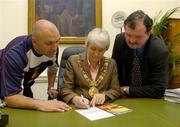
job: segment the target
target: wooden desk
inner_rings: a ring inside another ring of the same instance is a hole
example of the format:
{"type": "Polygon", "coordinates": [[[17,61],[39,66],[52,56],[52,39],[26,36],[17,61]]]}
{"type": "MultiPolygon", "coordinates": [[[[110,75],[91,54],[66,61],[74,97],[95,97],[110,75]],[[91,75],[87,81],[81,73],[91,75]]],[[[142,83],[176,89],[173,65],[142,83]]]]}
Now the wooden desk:
{"type": "MultiPolygon", "coordinates": [[[[180,18],[170,18],[169,20],[168,18],[168,23],[169,23],[166,33],[166,35],[167,39],[171,41],[173,40],[172,50],[173,52],[174,53],[179,56],[180,56],[180,39],[178,36],[175,40],[175,36],[178,34],[180,34],[180,18]]],[[[176,69],[174,70],[173,71],[174,76],[173,80],[172,80],[170,85],[169,88],[180,88],[180,63],[176,63],[176,69]]]]}
{"type": "Polygon", "coordinates": [[[135,111],[129,113],[112,117],[104,119],[93,121],[91,121],[72,110],[68,112],[62,113],[52,112],[54,113],[36,111],[32,110],[14,109],[8,108],[2,109],[2,112],[5,112],[9,114],[9,122],[7,126],[8,127],[180,127],[180,105],[175,103],[168,102],[162,99],[120,99],[116,101],[113,103],[118,103],[118,104],[132,109],[135,111]]]}

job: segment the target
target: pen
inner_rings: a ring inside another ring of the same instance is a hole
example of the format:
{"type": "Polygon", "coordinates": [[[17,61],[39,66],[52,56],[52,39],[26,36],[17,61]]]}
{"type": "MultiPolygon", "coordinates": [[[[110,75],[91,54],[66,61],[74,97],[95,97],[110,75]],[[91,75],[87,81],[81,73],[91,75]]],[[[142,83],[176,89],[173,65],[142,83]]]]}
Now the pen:
{"type": "Polygon", "coordinates": [[[81,93],[81,97],[84,103],[85,103],[85,99],[83,95],[81,93]]]}
{"type": "MultiPolygon", "coordinates": [[[[81,93],[81,97],[84,103],[86,103],[86,101],[83,95],[81,93]]],[[[90,109],[88,108],[90,108],[88,104],[86,104],[86,108],[90,109]]]]}

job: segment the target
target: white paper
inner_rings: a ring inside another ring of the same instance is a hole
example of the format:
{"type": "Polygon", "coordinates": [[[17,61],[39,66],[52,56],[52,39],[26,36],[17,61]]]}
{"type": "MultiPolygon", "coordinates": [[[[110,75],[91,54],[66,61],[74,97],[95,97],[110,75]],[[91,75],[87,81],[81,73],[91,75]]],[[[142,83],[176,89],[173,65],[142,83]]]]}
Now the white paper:
{"type": "Polygon", "coordinates": [[[92,121],[94,120],[103,119],[101,118],[106,118],[114,116],[114,115],[110,113],[100,109],[96,107],[92,107],[88,109],[80,109],[74,110],[77,112],[87,118],[92,121]]]}
{"type": "Polygon", "coordinates": [[[173,102],[180,103],[180,88],[175,88],[177,89],[166,89],[165,94],[165,95],[164,99],[168,101],[173,102]]]}
{"type": "Polygon", "coordinates": [[[165,93],[173,93],[179,95],[180,95],[180,88],[175,88],[177,89],[166,89],[165,93]]]}

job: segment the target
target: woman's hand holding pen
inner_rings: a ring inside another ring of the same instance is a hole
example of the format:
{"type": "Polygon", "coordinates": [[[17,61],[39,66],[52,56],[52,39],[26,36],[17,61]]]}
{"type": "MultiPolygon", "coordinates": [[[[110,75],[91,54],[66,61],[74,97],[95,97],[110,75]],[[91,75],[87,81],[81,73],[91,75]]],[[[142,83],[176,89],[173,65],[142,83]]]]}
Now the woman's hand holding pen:
{"type": "Polygon", "coordinates": [[[73,97],[72,101],[75,105],[76,107],[81,108],[89,108],[89,101],[86,97],[85,99],[81,94],[81,96],[77,96],[73,97]]]}

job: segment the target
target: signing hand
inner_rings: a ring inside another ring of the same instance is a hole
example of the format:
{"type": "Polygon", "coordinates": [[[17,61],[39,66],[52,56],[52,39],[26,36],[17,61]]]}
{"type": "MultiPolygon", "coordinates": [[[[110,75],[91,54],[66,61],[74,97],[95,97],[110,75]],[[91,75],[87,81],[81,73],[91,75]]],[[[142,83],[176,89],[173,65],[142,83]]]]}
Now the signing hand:
{"type": "Polygon", "coordinates": [[[76,97],[73,97],[72,101],[75,105],[77,108],[89,108],[89,100],[88,99],[83,97],[83,98],[79,96],[74,96],[76,97]]]}
{"type": "Polygon", "coordinates": [[[99,105],[104,103],[105,101],[105,94],[95,94],[92,99],[90,103],[90,105],[94,106],[93,107],[97,104],[99,105]]]}

